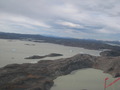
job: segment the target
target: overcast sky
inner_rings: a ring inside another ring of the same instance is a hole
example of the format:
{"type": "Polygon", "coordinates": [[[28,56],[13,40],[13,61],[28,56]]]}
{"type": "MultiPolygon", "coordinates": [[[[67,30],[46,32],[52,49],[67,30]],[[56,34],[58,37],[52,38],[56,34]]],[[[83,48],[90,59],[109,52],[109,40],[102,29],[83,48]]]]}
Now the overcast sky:
{"type": "Polygon", "coordinates": [[[120,40],[120,0],[0,0],[0,31],[5,32],[23,33],[32,34],[37,34],[53,36],[65,37],[80,38],[90,39],[109,40],[120,40]]]}

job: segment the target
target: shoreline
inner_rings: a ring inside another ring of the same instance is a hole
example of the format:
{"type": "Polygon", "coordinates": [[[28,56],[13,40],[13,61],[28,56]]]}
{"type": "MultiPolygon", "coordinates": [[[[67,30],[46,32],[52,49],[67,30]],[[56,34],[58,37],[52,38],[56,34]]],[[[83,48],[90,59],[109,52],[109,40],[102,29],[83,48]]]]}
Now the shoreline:
{"type": "Polygon", "coordinates": [[[106,73],[108,73],[115,77],[120,77],[120,73],[119,68],[120,68],[118,63],[120,62],[120,57],[103,57],[99,56],[97,57],[85,54],[79,54],[72,57],[63,59],[54,60],[54,61],[49,60],[43,61],[39,61],[39,62],[35,64],[18,64],[8,65],[2,68],[0,68],[0,78],[1,80],[0,85],[2,85],[2,87],[0,87],[0,89],[4,90],[5,87],[6,89],[7,90],[11,89],[18,90],[16,89],[31,90],[37,90],[35,89],[42,90],[50,90],[50,89],[53,85],[54,84],[53,80],[62,75],[66,75],[71,73],[72,71],[80,69],[91,68],[99,69],[105,72],[106,73]],[[111,71],[111,68],[115,68],[113,69],[111,71]],[[116,65],[113,64],[117,63],[116,64],[116,65]],[[14,78],[13,76],[14,74],[14,78]],[[4,83],[3,81],[4,79],[4,83]],[[23,82],[25,83],[22,83],[23,82]],[[36,82],[38,83],[35,83],[36,82]],[[26,86],[27,85],[29,86],[26,86]]]}

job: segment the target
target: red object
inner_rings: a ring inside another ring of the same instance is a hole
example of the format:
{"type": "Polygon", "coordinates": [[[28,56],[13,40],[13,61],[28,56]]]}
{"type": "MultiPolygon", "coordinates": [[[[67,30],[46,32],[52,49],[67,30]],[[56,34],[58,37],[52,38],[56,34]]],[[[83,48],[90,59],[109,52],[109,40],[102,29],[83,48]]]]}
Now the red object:
{"type": "Polygon", "coordinates": [[[110,78],[106,77],[108,78],[105,78],[104,88],[106,88],[106,81],[110,78]]]}
{"type": "Polygon", "coordinates": [[[105,78],[104,88],[106,88],[113,85],[115,83],[120,80],[120,78],[118,78],[108,85],[106,85],[106,81],[110,78],[106,77],[108,78],[105,78]]]}
{"type": "Polygon", "coordinates": [[[104,79],[106,80],[110,79],[108,78],[108,77],[104,79]]]}
{"type": "Polygon", "coordinates": [[[115,83],[120,80],[120,78],[117,79],[113,81],[113,82],[106,86],[106,88],[113,85],[115,83]]]}

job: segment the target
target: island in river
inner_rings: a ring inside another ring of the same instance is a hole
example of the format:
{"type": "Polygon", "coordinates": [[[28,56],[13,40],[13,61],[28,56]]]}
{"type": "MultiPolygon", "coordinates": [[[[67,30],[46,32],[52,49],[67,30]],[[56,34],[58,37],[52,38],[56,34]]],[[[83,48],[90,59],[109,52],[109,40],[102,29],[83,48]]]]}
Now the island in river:
{"type": "Polygon", "coordinates": [[[29,56],[31,57],[27,57],[24,59],[39,59],[47,57],[53,57],[64,56],[61,54],[56,53],[52,53],[50,54],[41,56],[37,55],[29,56]]]}

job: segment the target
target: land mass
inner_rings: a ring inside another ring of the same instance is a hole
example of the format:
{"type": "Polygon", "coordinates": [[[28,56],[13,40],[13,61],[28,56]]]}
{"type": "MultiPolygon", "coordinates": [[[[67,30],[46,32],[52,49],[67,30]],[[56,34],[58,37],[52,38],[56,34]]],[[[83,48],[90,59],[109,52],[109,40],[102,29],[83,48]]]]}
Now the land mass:
{"type": "Polygon", "coordinates": [[[37,62],[39,63],[32,64],[28,63],[22,64],[14,64],[8,65],[0,69],[0,90],[50,90],[50,89],[53,85],[54,84],[53,80],[62,75],[66,75],[70,73],[75,70],[86,68],[93,68],[102,70],[106,73],[108,73],[112,75],[114,77],[119,77],[120,75],[120,56],[113,57],[111,56],[93,56],[86,54],[80,54],[73,56],[73,57],[61,59],[55,60],[44,60],[37,62]]]}
{"type": "Polygon", "coordinates": [[[42,56],[36,55],[35,55],[28,57],[24,58],[27,59],[40,59],[48,57],[54,57],[63,56],[63,54],[53,53],[50,54],[42,56]]]}
{"type": "Polygon", "coordinates": [[[104,41],[100,40],[86,39],[80,39],[68,38],[52,37],[39,35],[25,34],[8,33],[6,33],[0,32],[0,39],[15,39],[24,40],[36,42],[40,43],[44,42],[45,43],[51,43],[63,45],[68,46],[76,47],[80,47],[88,49],[100,50],[101,49],[107,49],[120,51],[120,46],[114,46],[108,44],[106,43],[118,44],[120,45],[120,42],[118,41],[104,41]]]}

